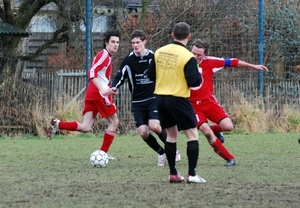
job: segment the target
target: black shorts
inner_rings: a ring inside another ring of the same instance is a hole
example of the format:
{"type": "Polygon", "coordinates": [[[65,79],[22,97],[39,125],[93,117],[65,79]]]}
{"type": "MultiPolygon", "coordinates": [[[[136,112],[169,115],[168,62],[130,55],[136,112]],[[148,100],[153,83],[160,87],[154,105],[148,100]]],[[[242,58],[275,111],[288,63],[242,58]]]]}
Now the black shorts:
{"type": "Polygon", "coordinates": [[[148,125],[149,118],[150,119],[155,119],[159,120],[158,112],[157,109],[156,100],[155,98],[144,101],[132,103],[132,112],[133,112],[136,125],[136,127],[138,127],[142,125],[148,125]]]}
{"type": "Polygon", "coordinates": [[[162,128],[169,128],[173,126],[177,125],[178,130],[185,130],[196,127],[196,117],[193,109],[188,99],[179,97],[158,95],[156,97],[158,110],[162,128]]]}

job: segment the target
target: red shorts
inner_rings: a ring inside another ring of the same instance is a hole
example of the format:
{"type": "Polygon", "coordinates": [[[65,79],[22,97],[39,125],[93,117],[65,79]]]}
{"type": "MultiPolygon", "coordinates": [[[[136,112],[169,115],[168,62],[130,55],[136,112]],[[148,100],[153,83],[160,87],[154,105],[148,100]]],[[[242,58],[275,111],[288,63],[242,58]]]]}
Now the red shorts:
{"type": "Polygon", "coordinates": [[[101,100],[85,100],[84,103],[84,108],[82,113],[83,115],[87,112],[93,111],[93,117],[95,118],[99,112],[102,118],[106,118],[111,116],[117,113],[117,109],[112,98],[110,98],[111,104],[109,105],[107,105],[105,99],[101,100]]]}
{"type": "Polygon", "coordinates": [[[198,127],[205,122],[208,122],[208,120],[218,124],[223,119],[228,117],[227,113],[225,111],[214,97],[211,97],[204,100],[199,101],[195,102],[191,102],[192,105],[194,109],[197,121],[197,127],[198,127]]]}

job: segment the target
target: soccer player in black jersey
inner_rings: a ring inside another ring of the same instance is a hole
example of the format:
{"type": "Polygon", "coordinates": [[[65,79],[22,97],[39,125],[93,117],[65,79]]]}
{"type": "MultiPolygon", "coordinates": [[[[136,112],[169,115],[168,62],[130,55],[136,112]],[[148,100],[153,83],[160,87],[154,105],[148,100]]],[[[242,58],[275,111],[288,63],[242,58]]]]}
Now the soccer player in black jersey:
{"type": "MultiPolygon", "coordinates": [[[[158,153],[158,166],[164,166],[167,160],[164,148],[159,144],[155,137],[151,134],[149,130],[155,132],[164,144],[166,141],[166,134],[165,130],[161,128],[159,119],[154,91],[154,82],[147,77],[147,71],[149,64],[153,58],[154,54],[153,52],[145,47],[147,41],[145,32],[142,30],[133,30],[131,37],[131,42],[133,49],[123,60],[115,77],[112,83],[112,88],[118,89],[123,85],[126,79],[128,79],[128,85],[132,98],[132,109],[138,133],[143,139],[154,151],[158,153]]],[[[176,161],[179,161],[181,157],[177,150],[176,157],[176,161]]]]}

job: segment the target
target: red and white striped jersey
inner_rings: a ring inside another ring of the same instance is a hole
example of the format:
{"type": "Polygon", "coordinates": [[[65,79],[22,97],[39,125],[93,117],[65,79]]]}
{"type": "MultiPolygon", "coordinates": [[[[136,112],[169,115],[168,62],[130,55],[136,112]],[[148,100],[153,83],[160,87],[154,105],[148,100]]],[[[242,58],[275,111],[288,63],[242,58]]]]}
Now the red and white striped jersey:
{"type": "Polygon", "coordinates": [[[88,85],[85,99],[88,100],[97,100],[101,98],[98,88],[96,87],[92,81],[93,78],[98,78],[103,85],[109,86],[110,77],[112,72],[112,69],[111,56],[107,50],[103,49],[97,53],[93,60],[91,68],[88,71],[89,84],[88,85]]]}
{"type": "Polygon", "coordinates": [[[206,56],[198,65],[202,78],[202,83],[200,87],[191,89],[191,93],[190,100],[191,102],[195,102],[203,100],[213,96],[214,92],[214,86],[213,79],[215,72],[219,71],[220,70],[226,66],[236,67],[237,65],[238,59],[233,58],[231,59],[223,58],[219,58],[210,56],[206,56]]]}

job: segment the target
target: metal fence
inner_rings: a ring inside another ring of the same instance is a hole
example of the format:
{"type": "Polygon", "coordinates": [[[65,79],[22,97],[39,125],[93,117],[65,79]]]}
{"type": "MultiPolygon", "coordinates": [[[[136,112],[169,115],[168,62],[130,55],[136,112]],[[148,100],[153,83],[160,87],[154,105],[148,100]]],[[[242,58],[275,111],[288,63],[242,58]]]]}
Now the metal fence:
{"type": "MultiPolygon", "coordinates": [[[[54,110],[58,99],[68,95],[68,99],[66,101],[66,107],[70,102],[77,101],[75,102],[82,101],[84,98],[86,85],[86,72],[83,70],[60,70],[56,72],[30,72],[23,73],[23,80],[38,88],[43,88],[43,100],[51,105],[48,106],[54,110]]],[[[229,74],[228,77],[222,74],[222,70],[216,74],[215,82],[215,95],[226,110],[230,110],[235,99],[239,99],[234,95],[237,93],[242,94],[248,102],[258,97],[259,97],[257,87],[258,83],[258,79],[249,77],[243,78],[232,75],[236,69],[224,68],[225,74],[229,74]]],[[[274,110],[278,112],[282,111],[284,105],[288,105],[297,109],[300,104],[300,83],[290,80],[264,80],[264,94],[261,98],[265,104],[265,110],[274,110]]],[[[128,129],[134,129],[134,124],[131,109],[131,95],[126,83],[119,89],[119,94],[114,98],[119,111],[119,119],[128,129]]],[[[242,70],[249,70],[247,69],[239,69],[242,70]]]]}
{"type": "MultiPolygon", "coordinates": [[[[132,30],[138,27],[145,30],[149,36],[147,47],[155,51],[159,47],[172,41],[170,33],[175,22],[183,20],[191,24],[192,39],[197,38],[205,39],[210,42],[210,55],[220,57],[235,57],[250,63],[258,64],[259,60],[259,44],[258,40],[259,24],[259,17],[258,2],[242,0],[206,1],[195,0],[179,1],[158,1],[164,3],[155,11],[151,11],[141,20],[140,13],[128,13],[120,19],[119,16],[110,19],[114,21],[110,25],[118,25],[123,31],[120,48],[113,58],[114,74],[123,58],[128,52],[132,50],[129,37],[132,30]]],[[[258,95],[258,72],[250,69],[238,69],[226,68],[216,73],[215,78],[215,96],[228,112],[231,108],[237,93],[243,95],[248,102],[260,96],[267,110],[271,109],[279,113],[287,105],[299,110],[300,102],[300,58],[300,41],[299,37],[300,31],[300,1],[276,1],[266,0],[265,4],[264,19],[264,42],[263,46],[264,52],[263,57],[264,63],[271,72],[263,74],[263,95],[258,95]]],[[[49,103],[51,110],[55,111],[55,105],[57,98],[67,94],[74,100],[79,101],[83,99],[86,80],[85,76],[84,65],[79,66],[80,70],[74,70],[62,64],[60,68],[69,69],[63,71],[50,69],[46,71],[40,70],[28,72],[24,71],[22,77],[23,81],[43,90],[41,96],[45,102],[49,103]]],[[[125,129],[135,129],[131,111],[131,101],[128,89],[124,85],[115,100],[119,111],[119,119],[125,129]]],[[[84,41],[84,33],[74,33],[70,38],[69,46],[78,47],[76,51],[80,51],[82,56],[85,56],[84,41]]],[[[101,48],[101,34],[95,32],[92,36],[94,53],[101,48]]],[[[33,68],[39,66],[48,67],[47,58],[40,58],[25,66],[33,68]]],[[[37,47],[34,42],[42,36],[34,36],[31,41],[27,41],[28,53],[37,47]]],[[[66,48],[55,45],[42,56],[48,56],[60,48],[66,48]]],[[[44,39],[49,36],[43,35],[44,39]]],[[[65,55],[64,59],[69,58],[65,55]]]]}

